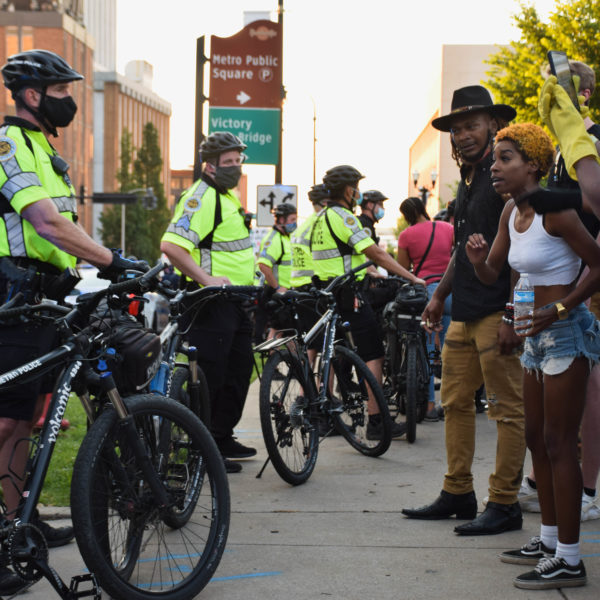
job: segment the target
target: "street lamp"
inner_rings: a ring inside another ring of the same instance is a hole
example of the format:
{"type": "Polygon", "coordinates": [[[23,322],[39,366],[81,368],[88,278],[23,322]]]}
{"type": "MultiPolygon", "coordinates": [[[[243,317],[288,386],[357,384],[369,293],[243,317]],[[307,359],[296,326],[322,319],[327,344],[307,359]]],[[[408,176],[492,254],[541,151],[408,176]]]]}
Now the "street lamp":
{"type": "Polygon", "coordinates": [[[429,195],[435,186],[438,177],[438,173],[434,166],[430,173],[431,186],[429,187],[423,186],[417,187],[419,179],[420,173],[417,169],[413,170],[412,177],[414,185],[420,193],[423,204],[426,205],[429,195]]]}

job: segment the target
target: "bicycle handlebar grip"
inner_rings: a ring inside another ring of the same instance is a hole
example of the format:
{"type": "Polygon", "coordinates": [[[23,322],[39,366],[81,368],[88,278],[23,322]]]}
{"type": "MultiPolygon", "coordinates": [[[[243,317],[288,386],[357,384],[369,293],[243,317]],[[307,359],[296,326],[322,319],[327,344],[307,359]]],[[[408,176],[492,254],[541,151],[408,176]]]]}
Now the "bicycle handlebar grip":
{"type": "Polygon", "coordinates": [[[148,287],[150,281],[158,275],[164,268],[164,264],[159,261],[155,266],[142,276],[138,277],[118,283],[112,284],[107,288],[108,292],[117,294],[131,291],[140,290],[148,287]]]}

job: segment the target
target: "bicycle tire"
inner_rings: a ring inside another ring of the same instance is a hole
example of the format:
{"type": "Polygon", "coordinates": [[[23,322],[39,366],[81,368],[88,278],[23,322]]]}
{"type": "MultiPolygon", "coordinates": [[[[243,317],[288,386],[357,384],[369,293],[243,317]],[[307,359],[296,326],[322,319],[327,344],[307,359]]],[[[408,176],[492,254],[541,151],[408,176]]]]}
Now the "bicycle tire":
{"type": "Polygon", "coordinates": [[[392,437],[391,429],[392,425],[388,407],[381,387],[370,370],[364,362],[356,353],[342,345],[335,345],[334,354],[331,364],[334,378],[331,388],[333,392],[332,405],[341,403],[342,412],[333,412],[332,416],[337,430],[350,444],[354,448],[365,455],[375,457],[382,455],[387,451],[391,443],[392,437]],[[367,433],[368,419],[367,409],[368,389],[372,390],[373,396],[381,417],[382,429],[380,439],[368,439],[367,433]]]}
{"type": "Polygon", "coordinates": [[[417,357],[417,348],[415,342],[410,340],[405,349],[405,355],[402,370],[405,376],[405,403],[406,424],[407,428],[406,433],[406,438],[409,443],[414,443],[416,436],[417,414],[418,388],[417,357]]]}
{"type": "Polygon", "coordinates": [[[417,377],[418,386],[417,393],[417,423],[422,423],[427,412],[429,399],[429,384],[431,375],[431,371],[427,356],[426,346],[424,340],[421,340],[421,344],[418,349],[418,357],[417,362],[418,366],[417,377]]]}
{"type": "Polygon", "coordinates": [[[196,596],[210,580],[219,563],[226,544],[230,514],[229,488],[222,459],[208,430],[190,410],[168,398],[147,394],[124,399],[152,464],[158,471],[171,503],[167,508],[159,507],[134,458],[114,409],[108,408],[100,415],[83,440],[74,465],[71,498],[72,519],[79,550],[88,569],[95,574],[100,585],[112,598],[132,600],[150,600],[158,597],[173,600],[186,600],[196,596]],[[178,529],[170,529],[164,518],[179,510],[187,510],[186,502],[193,503],[192,513],[178,529]],[[174,430],[166,457],[162,432],[156,429],[166,427],[174,430]]]}
{"type": "Polygon", "coordinates": [[[299,485],[307,481],[315,468],[318,452],[318,422],[310,405],[310,400],[305,398],[304,393],[307,387],[302,374],[302,365],[287,349],[271,354],[264,367],[260,387],[259,400],[261,427],[266,448],[274,468],[282,479],[292,485],[299,485]]]}
{"type": "Polygon", "coordinates": [[[190,380],[190,374],[189,367],[177,366],[174,370],[169,389],[169,396],[193,411],[208,428],[210,425],[210,396],[206,377],[201,367],[197,364],[199,388],[199,397],[196,399],[192,399],[188,390],[188,384],[190,380]]]}

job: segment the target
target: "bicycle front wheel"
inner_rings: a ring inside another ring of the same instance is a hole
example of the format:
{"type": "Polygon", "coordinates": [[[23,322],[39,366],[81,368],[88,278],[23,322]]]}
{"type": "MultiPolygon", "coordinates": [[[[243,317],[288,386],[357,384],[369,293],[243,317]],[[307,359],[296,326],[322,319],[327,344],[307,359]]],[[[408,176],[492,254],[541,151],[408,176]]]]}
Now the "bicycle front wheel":
{"type": "Polygon", "coordinates": [[[306,482],[315,468],[318,450],[318,421],[313,416],[313,410],[305,394],[306,386],[302,374],[302,367],[299,361],[287,350],[276,352],[270,356],[264,367],[261,381],[259,398],[261,426],[266,448],[274,467],[282,479],[293,486],[306,482]]]}
{"type": "Polygon", "coordinates": [[[177,366],[174,370],[170,385],[169,396],[193,411],[201,420],[206,426],[210,426],[210,397],[206,377],[200,366],[197,366],[198,378],[198,384],[197,391],[193,391],[190,386],[190,371],[188,366],[177,366]]]}
{"type": "Polygon", "coordinates": [[[368,367],[356,353],[341,345],[336,345],[331,365],[333,376],[329,386],[330,391],[332,414],[337,430],[358,451],[368,456],[379,456],[386,452],[391,443],[391,430],[392,424],[387,403],[381,387],[368,367]],[[373,413],[380,413],[378,427],[369,424],[368,400],[370,396],[376,408],[373,413]]]}
{"type": "Polygon", "coordinates": [[[164,599],[185,600],[196,596],[210,580],[220,561],[228,534],[230,511],[229,489],[222,459],[209,432],[191,411],[170,399],[149,394],[125,399],[144,451],[167,494],[168,506],[159,506],[125,433],[125,429],[112,408],[103,412],[84,438],[74,465],[71,498],[72,519],[80,552],[89,570],[95,574],[101,587],[114,598],[132,600],[164,599]]]}

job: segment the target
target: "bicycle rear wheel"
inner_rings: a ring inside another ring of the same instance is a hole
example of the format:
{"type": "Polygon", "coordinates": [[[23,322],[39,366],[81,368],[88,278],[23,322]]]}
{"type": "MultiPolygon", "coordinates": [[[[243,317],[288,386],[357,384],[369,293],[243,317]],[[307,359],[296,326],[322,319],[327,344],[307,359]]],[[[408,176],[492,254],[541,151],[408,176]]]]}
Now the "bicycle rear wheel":
{"type": "Polygon", "coordinates": [[[261,427],[266,448],[275,469],[282,479],[293,486],[306,482],[315,468],[318,451],[318,422],[314,415],[309,399],[304,395],[307,387],[303,377],[301,364],[288,350],[274,352],[269,358],[263,369],[259,395],[261,427]]]}
{"type": "Polygon", "coordinates": [[[72,519],[80,552],[89,570],[95,574],[101,587],[113,597],[131,600],[146,600],[159,597],[171,600],[186,600],[197,595],[210,580],[219,563],[226,543],[230,513],[229,489],[222,459],[209,432],[192,412],[170,399],[153,395],[142,395],[125,399],[146,454],[166,491],[169,501],[165,508],[158,505],[114,410],[109,409],[102,413],[84,438],[74,465],[71,498],[72,519]],[[171,434],[165,435],[165,427],[171,434]]]}
{"type": "Polygon", "coordinates": [[[332,406],[340,405],[341,412],[333,412],[332,416],[337,429],[344,438],[358,451],[368,456],[379,456],[386,452],[391,443],[391,429],[392,425],[388,407],[381,387],[368,367],[356,353],[341,345],[336,345],[331,363],[332,367],[333,379],[329,386],[332,406]],[[367,431],[369,418],[367,407],[370,391],[380,415],[380,428],[376,436],[367,431]]]}
{"type": "Polygon", "coordinates": [[[407,427],[406,436],[408,443],[414,443],[416,436],[416,428],[418,416],[417,412],[419,384],[418,386],[419,376],[417,369],[418,362],[417,359],[417,347],[415,342],[411,340],[407,344],[404,349],[405,354],[403,358],[402,367],[402,373],[404,374],[405,386],[405,396],[406,424],[407,427]]]}

